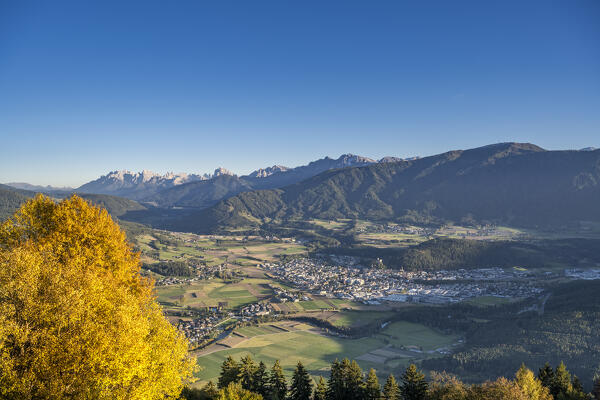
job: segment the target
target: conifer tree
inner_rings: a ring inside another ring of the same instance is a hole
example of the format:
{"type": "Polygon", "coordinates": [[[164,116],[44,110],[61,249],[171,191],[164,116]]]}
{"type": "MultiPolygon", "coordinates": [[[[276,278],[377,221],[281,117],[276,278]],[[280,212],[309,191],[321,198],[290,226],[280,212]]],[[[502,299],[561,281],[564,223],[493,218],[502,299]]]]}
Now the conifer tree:
{"type": "Polygon", "coordinates": [[[573,390],[574,390],[578,392],[582,392],[584,391],[583,386],[579,378],[575,375],[574,374],[572,380],[572,384],[573,390]]]}
{"type": "Polygon", "coordinates": [[[285,400],[287,393],[287,386],[286,379],[280,364],[279,360],[276,360],[271,370],[269,378],[269,382],[270,392],[268,396],[270,400],[285,400]]]}
{"type": "Polygon", "coordinates": [[[365,386],[363,372],[357,362],[353,360],[349,364],[346,368],[344,372],[344,377],[346,392],[346,400],[361,400],[364,398],[365,386]]]}
{"type": "Polygon", "coordinates": [[[528,400],[552,400],[549,390],[544,386],[543,386],[541,381],[535,377],[534,373],[523,364],[522,365],[517,372],[515,381],[528,400]]]}
{"type": "Polygon", "coordinates": [[[383,390],[383,397],[382,395],[383,400],[400,400],[400,390],[398,385],[393,375],[391,373],[385,383],[383,390]]]}
{"type": "Polygon", "coordinates": [[[240,360],[238,376],[238,381],[244,389],[248,390],[252,390],[254,387],[254,377],[257,370],[257,366],[249,354],[240,360]]]}
{"type": "Polygon", "coordinates": [[[221,366],[221,372],[217,382],[219,390],[220,389],[227,387],[230,383],[238,381],[238,376],[240,371],[240,367],[237,361],[234,360],[230,354],[224,361],[221,366]]]}
{"type": "Polygon", "coordinates": [[[252,391],[262,395],[265,398],[269,392],[269,377],[266,366],[263,361],[260,361],[258,367],[254,373],[253,382],[253,387],[252,391]]]}
{"type": "Polygon", "coordinates": [[[573,391],[572,390],[571,375],[564,364],[561,360],[561,362],[554,371],[554,373],[550,389],[552,395],[556,398],[560,396],[566,396],[573,391]]]}
{"type": "Polygon", "coordinates": [[[366,381],[365,396],[364,395],[365,400],[380,400],[381,396],[381,389],[376,372],[372,367],[369,371],[366,381]]]}
{"type": "Polygon", "coordinates": [[[344,379],[342,371],[343,365],[337,359],[331,364],[330,373],[330,377],[328,381],[327,396],[327,400],[344,400],[345,396],[344,379]]]}
{"type": "Polygon", "coordinates": [[[203,395],[208,399],[214,399],[218,396],[219,392],[219,391],[216,385],[211,381],[209,381],[202,389],[203,395]]]}
{"type": "Polygon", "coordinates": [[[325,380],[321,375],[317,384],[314,391],[313,400],[326,400],[327,398],[327,385],[325,380]]]}
{"type": "Polygon", "coordinates": [[[540,368],[538,373],[538,377],[542,383],[546,388],[551,389],[553,383],[554,375],[554,371],[548,362],[546,362],[544,366],[540,368]]]}
{"type": "Polygon", "coordinates": [[[290,389],[289,398],[291,400],[310,400],[312,395],[312,386],[313,386],[311,378],[301,362],[298,362],[292,378],[292,381],[290,389]]]}
{"type": "Polygon", "coordinates": [[[403,400],[425,400],[428,386],[423,373],[419,371],[415,365],[411,364],[406,370],[401,379],[402,382],[400,388],[403,400]]]}
{"type": "Polygon", "coordinates": [[[600,374],[595,377],[593,389],[592,393],[594,396],[596,400],[600,400],[600,374]]]}

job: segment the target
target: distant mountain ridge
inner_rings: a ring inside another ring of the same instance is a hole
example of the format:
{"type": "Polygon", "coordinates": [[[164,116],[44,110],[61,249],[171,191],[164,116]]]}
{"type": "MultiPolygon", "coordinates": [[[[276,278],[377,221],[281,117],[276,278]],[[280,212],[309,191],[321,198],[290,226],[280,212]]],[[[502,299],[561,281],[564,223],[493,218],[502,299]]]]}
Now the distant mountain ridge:
{"type": "Polygon", "coordinates": [[[468,150],[458,150],[423,158],[396,162],[372,163],[362,167],[330,170],[295,184],[277,189],[243,192],[181,221],[176,221],[177,229],[208,232],[224,227],[257,227],[266,222],[290,219],[313,219],[355,218],[384,221],[428,222],[449,220],[456,221],[484,221],[533,226],[537,225],[569,223],[575,221],[600,221],[600,151],[548,151],[529,143],[500,143],[468,150]]]}
{"type": "Polygon", "coordinates": [[[327,157],[311,162],[307,165],[291,168],[280,166],[275,166],[257,170],[246,176],[216,177],[206,181],[189,183],[160,191],[145,199],[158,206],[167,207],[184,207],[207,208],[221,200],[229,198],[243,192],[261,189],[268,189],[279,188],[294,184],[329,170],[342,168],[363,166],[378,163],[375,160],[368,158],[351,154],[343,154],[337,160],[327,157]]]}
{"type": "Polygon", "coordinates": [[[336,159],[327,157],[311,162],[307,165],[291,168],[280,165],[258,169],[247,175],[239,177],[224,168],[217,168],[213,174],[178,174],[170,173],[162,175],[149,171],[144,171],[136,173],[128,171],[114,171],[76,189],[77,192],[107,194],[124,197],[153,204],[160,207],[183,207],[206,208],[221,200],[248,190],[277,188],[293,184],[328,170],[333,169],[368,165],[379,162],[366,157],[350,154],[344,154],[336,159]]]}
{"type": "Polygon", "coordinates": [[[40,192],[62,192],[71,191],[74,189],[70,187],[56,187],[48,185],[47,186],[37,185],[33,185],[28,183],[22,182],[11,182],[4,185],[19,189],[40,192]]]}
{"type": "Polygon", "coordinates": [[[140,200],[161,190],[190,182],[208,180],[221,175],[233,175],[231,172],[223,168],[217,168],[213,174],[197,174],[175,173],[170,172],[163,175],[150,171],[146,170],[136,173],[125,170],[117,171],[113,171],[93,181],[87,183],[76,189],[77,192],[84,193],[107,194],[119,196],[137,200],[140,200]]]}

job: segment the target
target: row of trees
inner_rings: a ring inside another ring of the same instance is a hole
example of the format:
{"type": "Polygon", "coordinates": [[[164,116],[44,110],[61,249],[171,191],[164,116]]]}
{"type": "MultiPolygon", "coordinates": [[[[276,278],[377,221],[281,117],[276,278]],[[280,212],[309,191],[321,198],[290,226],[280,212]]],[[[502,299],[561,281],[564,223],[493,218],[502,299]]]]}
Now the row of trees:
{"type": "Polygon", "coordinates": [[[321,376],[315,385],[310,375],[302,363],[298,362],[288,387],[283,371],[278,360],[269,371],[263,362],[256,364],[249,355],[237,361],[230,356],[223,362],[217,388],[211,381],[201,390],[187,390],[184,397],[189,400],[226,400],[243,398],[273,400],[465,400],[588,400],[592,398],[600,399],[600,379],[597,380],[593,394],[586,394],[576,376],[572,376],[562,362],[554,369],[548,364],[541,368],[537,376],[523,364],[516,373],[513,380],[501,378],[478,385],[468,385],[451,375],[444,373],[432,373],[431,381],[412,363],[397,380],[391,374],[381,388],[375,369],[370,369],[366,375],[356,362],[346,359],[332,362],[328,381],[321,376]],[[242,397],[252,395],[257,397],[242,397]]]}

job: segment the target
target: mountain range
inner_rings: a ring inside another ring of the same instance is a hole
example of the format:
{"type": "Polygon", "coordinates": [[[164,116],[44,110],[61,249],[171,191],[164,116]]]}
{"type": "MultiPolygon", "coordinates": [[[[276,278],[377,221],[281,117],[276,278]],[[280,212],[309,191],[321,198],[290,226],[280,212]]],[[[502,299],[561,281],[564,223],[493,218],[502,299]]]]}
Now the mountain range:
{"type": "MultiPolygon", "coordinates": [[[[458,222],[487,222],[530,227],[579,223],[600,223],[600,150],[591,148],[563,151],[548,151],[530,143],[500,143],[467,150],[456,150],[428,157],[407,159],[388,157],[379,160],[348,154],[335,159],[327,157],[299,167],[291,168],[278,165],[257,170],[245,176],[237,176],[220,167],[212,175],[172,174],[161,175],[147,171],[140,172],[114,171],[75,190],[96,203],[104,206],[121,219],[143,222],[162,228],[205,233],[231,227],[252,229],[296,220],[349,218],[386,222],[431,223],[458,222]]],[[[7,215],[34,192],[1,185],[0,190],[0,211],[7,215]]],[[[50,192],[53,197],[64,197],[71,192],[50,192]]]]}
{"type": "MultiPolygon", "coordinates": [[[[259,189],[277,188],[293,184],[331,169],[369,165],[379,161],[364,157],[350,154],[345,154],[336,159],[327,157],[311,162],[307,165],[292,168],[280,165],[259,169],[245,176],[238,176],[223,168],[218,168],[211,174],[168,173],[163,175],[151,171],[133,172],[124,170],[111,172],[70,191],[81,193],[108,194],[148,203],[160,207],[182,207],[205,208],[241,192],[259,189]]],[[[15,187],[42,192],[51,192],[61,190],[58,188],[44,187],[25,184],[8,184],[15,187]]],[[[393,157],[385,157],[381,162],[401,159],[393,157]]]]}
{"type": "Polygon", "coordinates": [[[419,159],[382,163],[371,163],[361,167],[330,170],[291,185],[275,189],[242,192],[211,207],[170,223],[179,230],[210,232],[225,227],[252,227],[292,220],[351,218],[384,221],[423,223],[454,221],[470,222],[479,221],[525,226],[558,225],[577,221],[600,222],[600,151],[547,151],[535,145],[526,143],[502,143],[468,150],[458,150],[419,159]]]}

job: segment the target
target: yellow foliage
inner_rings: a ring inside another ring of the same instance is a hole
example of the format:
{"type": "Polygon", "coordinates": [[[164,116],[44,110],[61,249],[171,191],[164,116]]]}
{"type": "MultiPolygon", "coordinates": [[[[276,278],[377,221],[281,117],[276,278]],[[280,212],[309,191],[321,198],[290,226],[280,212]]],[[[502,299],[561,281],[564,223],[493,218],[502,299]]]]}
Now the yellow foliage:
{"type": "Polygon", "coordinates": [[[0,398],[89,399],[161,399],[178,396],[183,382],[191,376],[194,362],[187,356],[187,342],[165,318],[153,295],[153,283],[139,275],[139,255],[133,252],[124,235],[105,210],[101,210],[74,196],[57,204],[47,197],[39,196],[24,205],[14,216],[0,226],[0,398]]]}
{"type": "Polygon", "coordinates": [[[527,368],[523,363],[517,372],[515,381],[528,400],[553,400],[548,388],[543,386],[541,381],[536,377],[532,371],[527,368]]]}
{"type": "Polygon", "coordinates": [[[215,400],[263,400],[263,396],[259,394],[243,389],[241,385],[238,383],[231,382],[228,386],[220,390],[215,400]]]}

